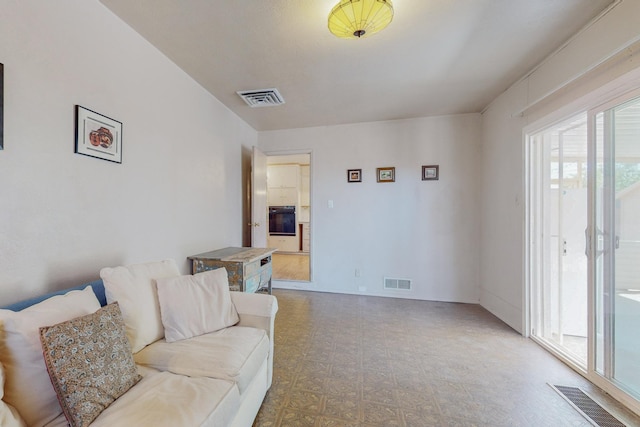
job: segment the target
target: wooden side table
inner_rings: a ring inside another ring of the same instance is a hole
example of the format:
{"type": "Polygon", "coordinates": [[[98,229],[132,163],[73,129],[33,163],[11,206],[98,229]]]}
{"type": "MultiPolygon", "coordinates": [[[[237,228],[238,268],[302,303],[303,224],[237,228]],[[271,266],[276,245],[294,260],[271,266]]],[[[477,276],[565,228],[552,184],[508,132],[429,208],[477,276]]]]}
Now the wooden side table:
{"type": "Polygon", "coordinates": [[[187,257],[192,263],[191,269],[193,274],[215,269],[225,267],[228,273],[230,290],[244,292],[266,292],[271,295],[272,289],[272,262],[271,255],[278,249],[272,248],[229,247],[187,257]]]}

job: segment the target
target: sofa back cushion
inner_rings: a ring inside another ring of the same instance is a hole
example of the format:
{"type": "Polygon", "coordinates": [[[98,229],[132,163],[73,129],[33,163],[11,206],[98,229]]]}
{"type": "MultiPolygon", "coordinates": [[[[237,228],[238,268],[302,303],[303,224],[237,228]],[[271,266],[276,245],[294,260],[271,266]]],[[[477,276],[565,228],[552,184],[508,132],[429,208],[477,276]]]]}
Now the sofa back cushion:
{"type": "Polygon", "coordinates": [[[90,286],[81,291],[73,291],[61,296],[56,296],[17,312],[9,310],[0,310],[0,362],[4,366],[6,377],[4,401],[16,408],[29,427],[41,427],[60,415],[62,411],[45,366],[39,335],[39,328],[62,322],[80,316],[96,312],[101,306],[90,286]]]}
{"type": "Polygon", "coordinates": [[[19,311],[57,295],[62,295],[75,290],[82,290],[89,286],[91,286],[95,295],[102,306],[107,305],[103,282],[100,278],[91,282],[60,290],[54,291],[16,302],[0,308],[1,309],[6,309],[14,311],[19,311]]]}
{"type": "Polygon", "coordinates": [[[147,345],[164,337],[164,329],[162,324],[155,281],[163,278],[180,276],[180,272],[174,260],[166,260],[162,261],[111,268],[104,268],[99,272],[104,284],[107,303],[118,301],[124,320],[127,336],[131,345],[133,353],[138,352],[147,345]]]}
{"type": "Polygon", "coordinates": [[[172,342],[189,338],[218,330],[234,325],[239,321],[239,317],[230,295],[227,270],[224,267],[196,274],[157,280],[157,289],[164,332],[166,342],[172,342]]]}

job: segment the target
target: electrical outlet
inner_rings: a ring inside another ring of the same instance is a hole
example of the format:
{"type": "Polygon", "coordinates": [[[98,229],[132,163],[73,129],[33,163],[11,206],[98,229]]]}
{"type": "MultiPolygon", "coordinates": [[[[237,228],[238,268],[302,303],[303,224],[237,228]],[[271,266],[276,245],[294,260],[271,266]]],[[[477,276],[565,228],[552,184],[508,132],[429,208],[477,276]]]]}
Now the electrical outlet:
{"type": "Polygon", "coordinates": [[[358,291],[363,293],[367,291],[367,290],[366,286],[359,286],[358,289],[358,291]]]}

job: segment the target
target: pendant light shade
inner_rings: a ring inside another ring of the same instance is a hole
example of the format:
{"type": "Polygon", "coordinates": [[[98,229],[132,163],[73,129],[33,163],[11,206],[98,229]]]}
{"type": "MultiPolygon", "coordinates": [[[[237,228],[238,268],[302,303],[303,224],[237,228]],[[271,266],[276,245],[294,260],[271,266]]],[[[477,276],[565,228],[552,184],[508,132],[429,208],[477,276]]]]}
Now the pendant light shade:
{"type": "Polygon", "coordinates": [[[362,38],[373,34],[385,28],[393,19],[393,6],[391,0],[340,0],[338,4],[333,8],[329,15],[328,22],[329,31],[340,38],[362,38]]]}

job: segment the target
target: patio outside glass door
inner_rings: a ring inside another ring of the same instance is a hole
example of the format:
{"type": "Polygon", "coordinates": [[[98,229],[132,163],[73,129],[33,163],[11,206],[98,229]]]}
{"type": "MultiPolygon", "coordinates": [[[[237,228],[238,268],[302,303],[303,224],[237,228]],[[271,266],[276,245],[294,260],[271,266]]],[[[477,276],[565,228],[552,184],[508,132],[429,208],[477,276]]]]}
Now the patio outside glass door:
{"type": "Polygon", "coordinates": [[[592,256],[595,287],[594,297],[595,307],[595,326],[594,369],[597,374],[636,399],[640,399],[640,98],[616,101],[592,113],[595,131],[595,153],[594,157],[595,181],[593,204],[592,256]]]}

